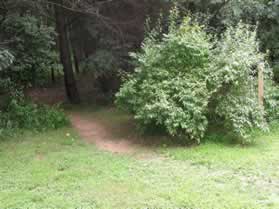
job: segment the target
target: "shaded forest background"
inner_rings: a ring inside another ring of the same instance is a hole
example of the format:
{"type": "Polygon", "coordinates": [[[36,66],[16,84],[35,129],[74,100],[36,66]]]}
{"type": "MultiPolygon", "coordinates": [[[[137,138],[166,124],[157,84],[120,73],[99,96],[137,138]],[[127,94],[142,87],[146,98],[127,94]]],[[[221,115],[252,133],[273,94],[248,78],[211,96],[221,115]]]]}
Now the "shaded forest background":
{"type": "Polygon", "coordinates": [[[84,1],[67,0],[51,1],[41,0],[37,1],[27,0],[22,1],[16,0],[2,0],[0,8],[1,28],[0,37],[2,49],[8,49],[15,59],[14,65],[8,69],[1,71],[1,77],[7,78],[23,87],[40,86],[57,82],[63,75],[67,97],[71,103],[78,103],[88,97],[102,97],[106,100],[110,100],[119,88],[120,84],[120,75],[127,72],[133,72],[134,64],[129,56],[129,52],[139,50],[144,37],[146,20],[150,18],[150,26],[155,27],[159,16],[163,17],[163,27],[167,28],[167,14],[175,2],[182,13],[191,14],[200,22],[206,26],[208,32],[218,36],[228,26],[235,25],[240,21],[254,25],[258,27],[258,35],[261,42],[261,51],[268,51],[270,63],[274,70],[274,79],[278,80],[277,65],[279,53],[279,39],[278,35],[279,29],[279,1],[261,0],[246,0],[242,1],[232,0],[203,0],[195,1],[191,0],[177,1],[152,0],[148,1],[138,0],[124,0],[84,1]],[[89,91],[80,97],[79,88],[89,91]],[[96,90],[93,95],[91,87],[96,90]]]}

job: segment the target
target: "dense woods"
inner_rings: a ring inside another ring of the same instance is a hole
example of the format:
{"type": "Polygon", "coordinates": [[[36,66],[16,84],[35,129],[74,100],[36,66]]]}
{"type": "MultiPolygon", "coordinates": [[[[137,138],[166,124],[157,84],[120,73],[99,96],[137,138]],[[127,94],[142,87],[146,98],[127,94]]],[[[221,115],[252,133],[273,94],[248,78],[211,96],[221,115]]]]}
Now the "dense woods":
{"type": "Polygon", "coordinates": [[[144,1],[138,0],[104,1],[77,1],[71,0],[47,1],[43,0],[35,1],[2,0],[0,8],[1,72],[1,93],[6,102],[2,102],[3,113],[8,113],[13,103],[26,108],[26,90],[34,88],[64,83],[67,100],[73,104],[79,104],[89,98],[97,98],[101,96],[107,103],[113,103],[117,92],[122,87],[117,96],[117,102],[123,109],[129,109],[144,128],[160,127],[172,135],[183,135],[200,141],[212,117],[219,121],[223,121],[241,137],[246,136],[247,129],[263,128],[266,121],[277,118],[278,91],[276,82],[278,81],[279,39],[277,34],[279,30],[279,0],[198,0],[168,1],[160,0],[144,1]],[[257,80],[257,65],[261,62],[265,63],[266,92],[265,97],[265,113],[258,108],[256,92],[257,80]],[[192,69],[205,69],[199,73],[196,81],[191,80],[193,75],[192,69]],[[184,84],[180,83],[175,84],[177,76],[181,76],[183,69],[186,74],[182,76],[184,84]],[[163,101],[168,102],[169,108],[160,110],[163,101]],[[156,92],[153,88],[164,89],[166,95],[156,92]],[[179,95],[169,93],[175,85],[179,95]],[[248,107],[240,113],[238,103],[248,107]],[[152,86],[151,91],[154,96],[149,95],[147,84],[152,86]],[[224,91],[231,92],[231,101],[226,101],[229,97],[224,91]],[[171,76],[170,72],[173,68],[180,69],[171,76]],[[142,76],[144,67],[148,66],[147,74],[142,76]],[[154,87],[162,81],[166,82],[164,86],[154,87]],[[195,48],[187,52],[190,43],[195,48]],[[131,52],[140,54],[130,57],[131,52]],[[179,47],[184,42],[180,55],[179,47]],[[199,97],[208,99],[199,102],[199,97]],[[143,82],[143,84],[131,84],[134,82],[143,82]],[[87,86],[86,94],[82,86],[87,86]],[[152,106],[147,100],[155,102],[152,106]],[[207,95],[198,94],[199,90],[207,95]],[[195,53],[199,53],[201,57],[196,57],[195,53]],[[226,100],[215,99],[215,96],[226,100]],[[248,79],[252,82],[244,84],[248,79]],[[191,39],[191,33],[196,34],[191,39]],[[185,19],[190,18],[186,24],[185,19]],[[149,75],[152,71],[155,75],[149,75]]]}

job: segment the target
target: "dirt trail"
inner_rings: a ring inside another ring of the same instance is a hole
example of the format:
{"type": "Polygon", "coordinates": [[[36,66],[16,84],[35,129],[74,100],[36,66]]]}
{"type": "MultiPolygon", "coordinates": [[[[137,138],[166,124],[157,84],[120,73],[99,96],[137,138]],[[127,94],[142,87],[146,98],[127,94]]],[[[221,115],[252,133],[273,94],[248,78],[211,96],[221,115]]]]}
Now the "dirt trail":
{"type": "MultiPolygon", "coordinates": [[[[99,149],[115,153],[124,153],[128,154],[131,153],[135,153],[139,150],[140,146],[133,143],[129,137],[120,137],[112,133],[112,131],[98,120],[91,117],[86,117],[85,115],[78,112],[70,112],[69,115],[73,127],[77,130],[81,137],[89,143],[95,144],[99,149]]],[[[29,89],[26,93],[34,102],[48,104],[53,105],[62,102],[66,100],[65,95],[63,88],[38,89],[29,89]]]]}
{"type": "Polygon", "coordinates": [[[112,152],[115,153],[135,153],[137,149],[137,145],[134,144],[127,139],[123,138],[118,138],[114,136],[110,132],[110,130],[98,122],[91,118],[90,119],[83,116],[78,113],[70,113],[70,119],[74,128],[77,130],[81,137],[85,139],[88,143],[94,143],[99,149],[112,152]]]}
{"type": "MultiPolygon", "coordinates": [[[[136,139],[134,135],[125,135],[120,136],[116,134],[108,127],[102,123],[97,119],[93,117],[89,117],[79,112],[68,112],[71,122],[73,126],[78,132],[81,137],[89,143],[94,144],[101,150],[109,151],[113,153],[134,154],[136,153],[137,157],[145,159],[148,158],[153,157],[154,153],[149,149],[145,149],[139,144],[135,143],[136,139]]],[[[30,89],[25,93],[35,101],[35,102],[48,104],[53,105],[62,102],[66,100],[64,91],[62,87],[61,88],[39,89],[30,89]]],[[[123,126],[117,126],[118,131],[122,129],[124,133],[127,131],[126,128],[129,129],[131,128],[126,124],[123,126]]]]}

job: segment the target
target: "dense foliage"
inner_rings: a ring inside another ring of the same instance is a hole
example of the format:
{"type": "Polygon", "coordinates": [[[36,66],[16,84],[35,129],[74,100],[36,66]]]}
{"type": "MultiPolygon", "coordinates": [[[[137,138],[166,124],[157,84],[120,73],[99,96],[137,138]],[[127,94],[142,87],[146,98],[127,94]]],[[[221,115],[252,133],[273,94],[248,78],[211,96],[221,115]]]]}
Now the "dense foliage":
{"type": "Polygon", "coordinates": [[[9,15],[4,21],[1,25],[1,29],[3,34],[4,39],[9,41],[9,46],[13,55],[14,55],[15,59],[14,65],[2,73],[2,77],[10,78],[12,81],[24,86],[28,86],[36,84],[41,84],[47,82],[49,74],[51,68],[57,68],[57,60],[58,62],[57,54],[53,48],[55,43],[54,41],[55,35],[54,29],[41,23],[41,20],[33,16],[27,15],[22,16],[16,15],[9,15]]]}
{"type": "Polygon", "coordinates": [[[279,120],[279,90],[278,86],[274,83],[270,81],[265,84],[265,103],[266,117],[269,122],[276,121],[274,120],[279,120]]]}
{"type": "Polygon", "coordinates": [[[206,132],[210,118],[215,117],[224,121],[225,126],[237,136],[243,139],[247,139],[249,130],[256,127],[266,129],[264,114],[257,101],[255,87],[256,79],[253,67],[264,58],[259,50],[255,31],[241,23],[236,28],[230,27],[218,42],[212,42],[213,38],[208,36],[201,26],[186,17],[178,28],[172,29],[176,24],[170,24],[169,33],[164,34],[161,42],[152,35],[145,40],[141,52],[135,55],[138,65],[135,73],[129,76],[117,96],[117,105],[132,112],[139,123],[145,129],[159,127],[167,131],[172,136],[182,136],[200,141],[206,132]]]}
{"type": "Polygon", "coordinates": [[[191,26],[189,20],[185,19],[184,23],[178,30],[166,35],[161,42],[156,44],[156,41],[149,37],[145,42],[142,49],[143,53],[137,54],[136,57],[139,62],[139,66],[136,70],[136,72],[122,88],[117,96],[117,101],[119,105],[133,112],[143,128],[155,126],[162,126],[172,135],[187,135],[193,138],[198,139],[202,138],[207,125],[206,112],[207,102],[209,93],[206,84],[206,76],[208,73],[209,53],[211,46],[206,35],[198,25],[191,26]]]}
{"type": "Polygon", "coordinates": [[[256,39],[256,32],[250,27],[241,23],[235,28],[230,26],[218,42],[217,47],[213,51],[211,62],[212,71],[208,77],[208,81],[214,88],[215,93],[212,95],[212,99],[216,105],[214,113],[224,119],[225,126],[234,132],[238,136],[242,138],[248,138],[249,131],[251,131],[254,127],[266,130],[266,127],[263,110],[258,103],[257,94],[257,77],[255,68],[259,63],[264,61],[264,55],[259,52],[259,45],[256,39]]]}
{"type": "Polygon", "coordinates": [[[271,53],[271,59],[278,59],[279,49],[278,45],[279,41],[277,34],[279,29],[279,0],[228,0],[230,1],[224,0],[178,0],[172,0],[172,2],[178,3],[182,10],[189,10],[194,13],[201,13],[206,14],[208,21],[209,25],[213,31],[218,33],[222,32],[225,28],[232,25],[236,25],[239,21],[243,21],[247,24],[255,25],[259,24],[259,31],[258,36],[260,40],[261,48],[264,50],[269,50],[271,53]]]}
{"type": "Polygon", "coordinates": [[[9,98],[6,106],[0,110],[0,137],[6,136],[15,133],[15,131],[21,129],[35,131],[44,131],[50,129],[55,129],[63,127],[69,124],[69,122],[64,112],[57,106],[51,106],[35,104],[31,102],[25,100],[22,96],[20,92],[15,92],[12,99],[9,98]]]}
{"type": "Polygon", "coordinates": [[[11,15],[5,18],[1,25],[1,36],[9,47],[11,53],[5,49],[0,49],[0,137],[13,133],[18,129],[24,129],[40,131],[48,129],[54,129],[59,128],[68,124],[68,120],[62,110],[57,107],[51,107],[44,105],[38,105],[28,101],[24,96],[22,92],[23,88],[35,84],[46,82],[46,78],[47,72],[56,61],[56,54],[53,48],[54,32],[53,28],[41,24],[40,20],[33,16],[26,15],[26,16],[11,15]]]}

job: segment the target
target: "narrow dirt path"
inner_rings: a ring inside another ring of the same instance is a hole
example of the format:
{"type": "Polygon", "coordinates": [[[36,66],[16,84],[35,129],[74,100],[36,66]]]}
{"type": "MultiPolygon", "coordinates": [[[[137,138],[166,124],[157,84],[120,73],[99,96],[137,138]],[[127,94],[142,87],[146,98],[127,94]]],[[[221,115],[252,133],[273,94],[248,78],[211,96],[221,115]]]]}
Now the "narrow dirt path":
{"type": "MultiPolygon", "coordinates": [[[[89,143],[95,144],[97,148],[114,153],[132,154],[136,153],[139,158],[145,159],[150,157],[154,157],[154,152],[149,148],[144,147],[141,143],[136,143],[138,140],[133,134],[123,135],[116,134],[108,127],[102,123],[97,119],[93,117],[88,117],[80,112],[68,112],[69,117],[73,126],[77,131],[82,138],[89,143]]],[[[55,87],[51,88],[45,88],[37,89],[39,88],[30,89],[25,92],[34,102],[52,105],[61,103],[66,100],[65,92],[63,87],[55,87]]],[[[121,132],[126,133],[127,129],[134,130],[127,124],[122,125],[114,127],[121,132]]]]}
{"type": "Polygon", "coordinates": [[[89,143],[95,144],[99,149],[115,153],[135,153],[139,147],[138,146],[127,139],[123,138],[119,138],[110,133],[110,130],[98,122],[98,121],[91,118],[87,118],[83,116],[78,113],[71,113],[69,114],[71,122],[74,128],[77,130],[81,137],[89,143]]]}

